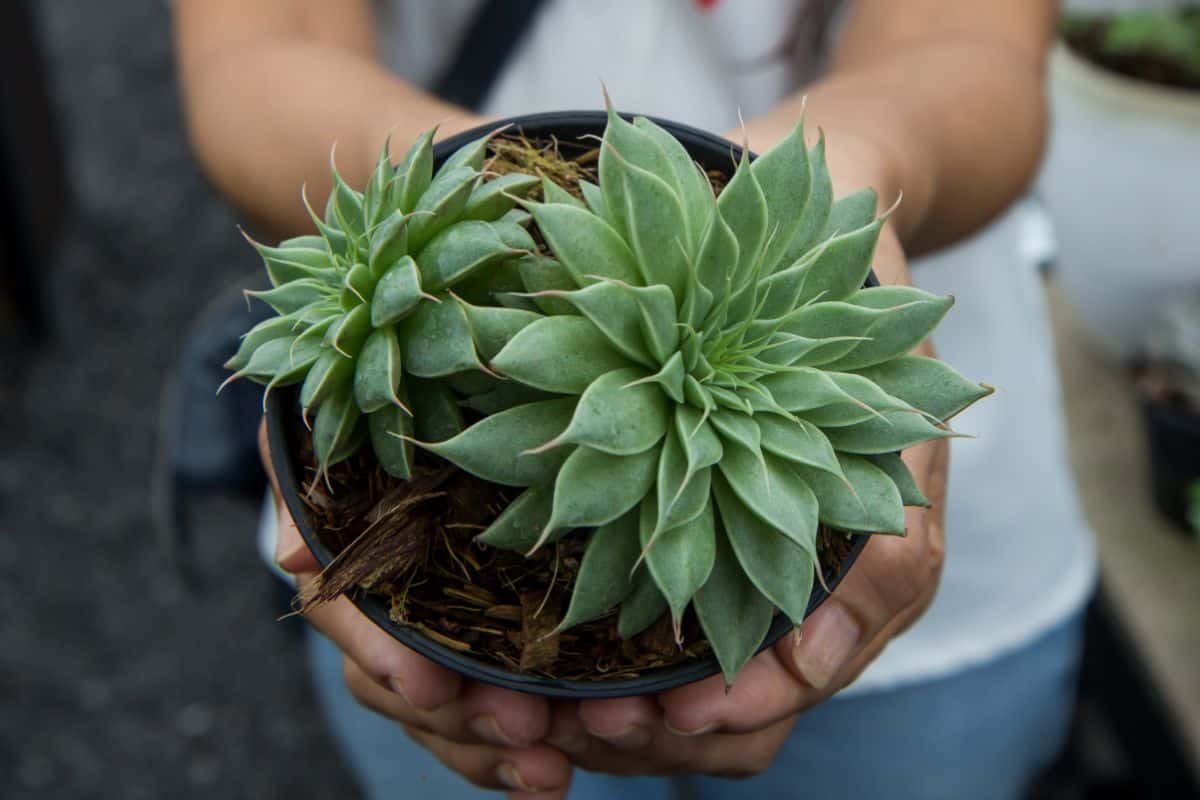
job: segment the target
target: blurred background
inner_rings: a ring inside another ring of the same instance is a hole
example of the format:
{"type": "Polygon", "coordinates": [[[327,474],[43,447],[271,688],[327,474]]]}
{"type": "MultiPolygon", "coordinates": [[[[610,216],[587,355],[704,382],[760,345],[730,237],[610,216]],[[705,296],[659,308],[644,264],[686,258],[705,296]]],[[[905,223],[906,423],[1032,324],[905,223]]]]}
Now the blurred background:
{"type": "MultiPolygon", "coordinates": [[[[216,414],[210,405],[189,406],[188,385],[173,378],[181,361],[201,359],[193,334],[213,303],[257,279],[258,259],[235,232],[236,217],[199,175],[185,140],[174,79],[167,3],[139,1],[6,0],[0,4],[0,402],[0,798],[352,797],[354,789],[318,719],[301,659],[297,620],[283,620],[289,600],[262,568],[252,542],[262,487],[255,473],[235,484],[206,481],[214,465],[177,465],[170,459],[177,414],[216,414]]],[[[1102,592],[1091,611],[1081,693],[1070,745],[1034,791],[1044,798],[1196,796],[1200,760],[1200,234],[1200,10],[1170,19],[1141,15],[1099,20],[1086,14],[1164,4],[1094,1],[1072,3],[1049,75],[1056,124],[1037,192],[1055,225],[1031,227],[1029,247],[1044,256],[1077,481],[1102,554],[1102,592]]],[[[252,464],[253,453],[214,453],[217,466],[252,464]]]]}

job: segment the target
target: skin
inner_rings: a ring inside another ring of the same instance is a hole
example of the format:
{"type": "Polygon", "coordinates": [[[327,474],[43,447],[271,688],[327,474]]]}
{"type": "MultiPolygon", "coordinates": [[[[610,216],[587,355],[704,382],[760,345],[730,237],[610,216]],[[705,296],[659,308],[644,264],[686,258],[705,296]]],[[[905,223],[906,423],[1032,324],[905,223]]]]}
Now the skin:
{"type": "MultiPolygon", "coordinates": [[[[560,704],[464,680],[396,643],[342,599],[310,612],[309,621],[343,650],[347,685],[361,703],[398,721],[413,738],[471,781],[521,799],[565,797],[574,766],[621,774],[707,773],[731,777],[767,769],[798,715],[852,682],[891,640],[918,619],[934,597],[944,557],[943,521],[948,448],[942,441],[910,449],[903,455],[933,506],[907,510],[907,537],[874,537],[835,594],[794,633],[750,662],[728,693],[719,677],[651,697],[560,704]]],[[[1035,171],[1046,130],[1042,69],[1056,14],[1053,0],[904,0],[858,0],[842,34],[827,78],[806,88],[808,130],[825,129],[838,194],[872,185],[888,207],[904,188],[904,200],[883,230],[873,266],[883,283],[909,283],[906,257],[948,244],[978,229],[1019,195],[1035,171]]],[[[364,183],[386,135],[391,132],[393,155],[401,155],[422,131],[440,122],[443,137],[483,121],[401,82],[376,60],[367,0],[256,0],[176,0],[176,37],[184,101],[193,149],[214,183],[249,216],[280,236],[307,232],[309,222],[294,189],[307,182],[310,197],[324,197],[329,188],[328,153],[336,140],[338,168],[352,185],[364,183]]],[[[787,133],[799,117],[802,101],[798,93],[746,127],[751,146],[761,152],[787,133]]],[[[276,560],[304,586],[319,567],[283,511],[276,560]]]]}

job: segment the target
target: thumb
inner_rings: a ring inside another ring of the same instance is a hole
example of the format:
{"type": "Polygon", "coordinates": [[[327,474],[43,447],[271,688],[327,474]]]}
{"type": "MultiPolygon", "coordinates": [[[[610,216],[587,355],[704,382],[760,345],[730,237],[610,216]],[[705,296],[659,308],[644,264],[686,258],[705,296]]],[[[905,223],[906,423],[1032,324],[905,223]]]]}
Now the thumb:
{"type": "Polygon", "coordinates": [[[280,569],[291,574],[313,573],[320,570],[320,563],[306,545],[295,522],[282,502],[278,479],[271,460],[266,428],[265,417],[259,427],[258,440],[260,457],[270,482],[273,496],[276,521],[276,537],[274,553],[275,560],[280,569]]]}

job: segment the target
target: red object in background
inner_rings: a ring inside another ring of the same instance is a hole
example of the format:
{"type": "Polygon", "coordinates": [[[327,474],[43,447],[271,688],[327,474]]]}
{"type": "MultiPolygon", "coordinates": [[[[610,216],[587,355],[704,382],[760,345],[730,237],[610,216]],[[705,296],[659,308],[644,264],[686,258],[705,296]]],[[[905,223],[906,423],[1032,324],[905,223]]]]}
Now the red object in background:
{"type": "Polygon", "coordinates": [[[698,8],[703,11],[707,11],[715,8],[719,1],[720,0],[693,0],[698,8]]]}

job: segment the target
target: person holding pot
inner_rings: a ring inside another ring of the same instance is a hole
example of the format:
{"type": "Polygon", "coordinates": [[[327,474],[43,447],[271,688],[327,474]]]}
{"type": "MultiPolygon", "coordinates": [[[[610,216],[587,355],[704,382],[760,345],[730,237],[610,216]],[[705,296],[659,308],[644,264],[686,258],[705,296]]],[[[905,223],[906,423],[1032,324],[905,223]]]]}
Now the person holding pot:
{"type": "MultiPolygon", "coordinates": [[[[1080,648],[1083,608],[1094,584],[1095,556],[1068,474],[1049,334],[1035,269],[1017,255],[1027,209],[1007,210],[1025,190],[1040,157],[1047,123],[1041,75],[1056,16],[1051,0],[794,1],[776,0],[439,2],[344,0],[175,0],[179,62],[192,145],[212,180],[244,212],[282,236],[306,232],[310,223],[294,191],[306,181],[313,197],[328,189],[328,149],[336,141],[339,168],[351,185],[362,185],[388,132],[396,154],[436,123],[443,137],[497,116],[598,105],[600,75],[620,106],[740,137],[739,108],[751,146],[762,151],[793,128],[807,97],[808,130],[825,129],[838,194],[871,185],[887,206],[903,191],[904,201],[884,229],[873,266],[883,284],[911,282],[960,300],[939,336],[943,354],[1004,390],[961,416],[957,427],[980,437],[957,449],[952,470],[944,442],[905,453],[933,508],[909,509],[907,538],[875,537],[837,591],[797,631],[751,661],[727,693],[719,676],[653,697],[554,703],[463,679],[398,644],[342,598],[309,613],[311,662],[324,709],[367,796],[483,797],[466,782],[523,798],[669,797],[682,787],[698,798],[726,798],[749,791],[767,797],[1010,798],[1020,796],[1066,735],[1080,648]]],[[[319,567],[286,514],[266,520],[278,566],[304,584],[319,567]]]]}

